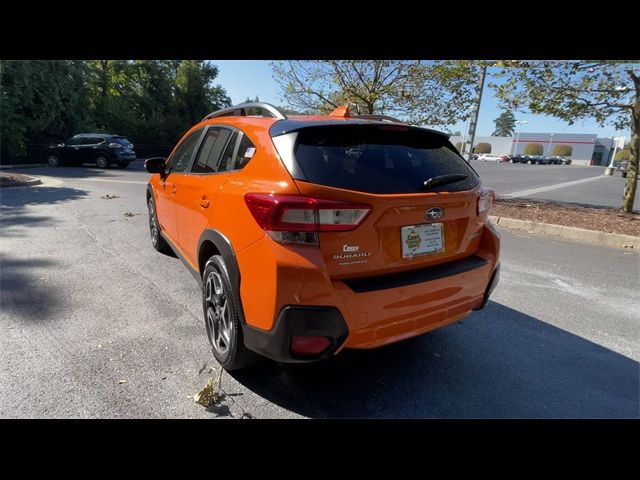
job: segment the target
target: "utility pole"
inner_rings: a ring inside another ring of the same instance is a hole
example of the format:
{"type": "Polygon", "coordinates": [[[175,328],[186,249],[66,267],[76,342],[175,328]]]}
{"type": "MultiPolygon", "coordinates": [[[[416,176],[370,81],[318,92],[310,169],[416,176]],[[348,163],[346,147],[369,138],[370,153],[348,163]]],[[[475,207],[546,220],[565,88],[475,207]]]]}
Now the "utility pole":
{"type": "Polygon", "coordinates": [[[481,65],[480,75],[478,81],[478,91],[477,100],[474,106],[473,113],[472,111],[471,121],[469,129],[470,142],[469,155],[469,161],[473,153],[473,149],[476,133],[476,129],[479,113],[482,95],[486,74],[486,64],[481,65]]]}

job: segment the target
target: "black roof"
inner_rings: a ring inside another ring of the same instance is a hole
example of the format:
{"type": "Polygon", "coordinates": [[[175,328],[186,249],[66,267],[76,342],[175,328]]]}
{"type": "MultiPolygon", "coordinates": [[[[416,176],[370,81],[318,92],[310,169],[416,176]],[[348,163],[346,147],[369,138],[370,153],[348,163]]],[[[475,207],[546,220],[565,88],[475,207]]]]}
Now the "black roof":
{"type": "Polygon", "coordinates": [[[274,137],[306,128],[320,126],[358,125],[381,125],[388,126],[393,125],[404,126],[416,130],[421,130],[441,135],[448,138],[449,135],[440,131],[427,128],[398,123],[364,119],[360,119],[356,117],[342,119],[312,120],[285,119],[276,121],[269,129],[270,135],[274,137]]]}

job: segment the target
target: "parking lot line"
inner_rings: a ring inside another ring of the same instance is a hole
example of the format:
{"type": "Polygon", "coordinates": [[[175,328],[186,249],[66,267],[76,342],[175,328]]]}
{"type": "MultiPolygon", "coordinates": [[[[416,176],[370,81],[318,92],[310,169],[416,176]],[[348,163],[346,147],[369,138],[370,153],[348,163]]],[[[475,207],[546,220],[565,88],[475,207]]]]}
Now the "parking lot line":
{"type": "Polygon", "coordinates": [[[602,175],[600,176],[590,177],[588,178],[554,184],[542,187],[511,192],[506,194],[500,195],[502,197],[523,197],[544,192],[560,189],[571,186],[589,182],[600,179],[607,178],[602,175]]]}

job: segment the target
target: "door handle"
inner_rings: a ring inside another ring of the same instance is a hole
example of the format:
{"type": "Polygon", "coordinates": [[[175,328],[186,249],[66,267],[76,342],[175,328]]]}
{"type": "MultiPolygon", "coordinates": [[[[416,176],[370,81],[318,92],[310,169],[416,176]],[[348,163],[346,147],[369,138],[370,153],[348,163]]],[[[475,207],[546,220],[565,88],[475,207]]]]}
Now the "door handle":
{"type": "Polygon", "coordinates": [[[204,208],[208,208],[210,204],[210,203],[207,197],[206,196],[202,196],[200,203],[201,207],[204,208]]]}

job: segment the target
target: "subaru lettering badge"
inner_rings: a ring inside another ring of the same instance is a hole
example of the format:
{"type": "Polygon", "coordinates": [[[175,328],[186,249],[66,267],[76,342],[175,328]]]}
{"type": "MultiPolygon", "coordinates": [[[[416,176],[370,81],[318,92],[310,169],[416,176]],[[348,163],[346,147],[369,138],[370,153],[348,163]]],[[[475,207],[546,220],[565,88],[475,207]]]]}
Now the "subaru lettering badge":
{"type": "Polygon", "coordinates": [[[431,208],[425,212],[425,219],[429,221],[433,221],[438,220],[442,218],[444,214],[444,210],[440,207],[434,207],[432,208],[431,208]]]}

